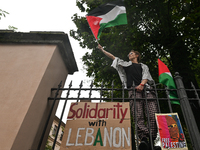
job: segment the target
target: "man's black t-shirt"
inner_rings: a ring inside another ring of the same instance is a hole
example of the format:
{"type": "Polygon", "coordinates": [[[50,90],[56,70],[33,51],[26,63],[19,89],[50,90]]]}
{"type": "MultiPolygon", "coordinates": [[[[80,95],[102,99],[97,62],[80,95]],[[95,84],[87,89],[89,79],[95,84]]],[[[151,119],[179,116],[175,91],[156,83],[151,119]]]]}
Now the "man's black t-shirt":
{"type": "Polygon", "coordinates": [[[141,83],[142,77],[142,69],[141,64],[135,63],[131,63],[133,64],[127,67],[123,67],[126,73],[127,79],[127,87],[130,88],[133,84],[133,80],[135,84],[135,85],[139,85],[141,83]]]}

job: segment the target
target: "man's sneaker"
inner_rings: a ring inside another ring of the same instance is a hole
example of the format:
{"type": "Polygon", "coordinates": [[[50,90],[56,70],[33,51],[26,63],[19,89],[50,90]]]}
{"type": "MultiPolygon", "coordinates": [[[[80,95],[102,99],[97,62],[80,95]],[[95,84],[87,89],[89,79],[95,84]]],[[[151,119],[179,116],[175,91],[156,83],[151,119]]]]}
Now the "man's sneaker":
{"type": "Polygon", "coordinates": [[[140,143],[138,148],[140,149],[138,150],[149,150],[149,145],[146,137],[143,137],[141,143],[140,143]]]}

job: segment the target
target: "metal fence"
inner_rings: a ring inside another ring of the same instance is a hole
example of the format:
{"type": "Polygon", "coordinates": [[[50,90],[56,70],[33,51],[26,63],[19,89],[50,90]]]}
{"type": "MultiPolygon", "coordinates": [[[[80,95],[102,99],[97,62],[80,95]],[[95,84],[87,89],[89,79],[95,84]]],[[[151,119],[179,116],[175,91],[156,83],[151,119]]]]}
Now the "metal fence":
{"type": "MultiPolygon", "coordinates": [[[[77,88],[72,88],[72,83],[71,81],[68,88],[61,88],[62,84],[63,83],[59,83],[58,88],[51,88],[52,92],[54,91],[55,95],[54,97],[50,97],[48,101],[53,101],[53,104],[51,108],[51,111],[48,118],[46,122],[45,128],[42,135],[38,149],[40,149],[41,144],[52,112],[54,105],[57,100],[63,100],[65,101],[63,107],[57,132],[56,133],[52,149],[54,149],[58,135],[60,127],[66,107],[67,101],[72,100],[76,100],[77,102],[80,100],[99,100],[100,102],[105,101],[119,101],[123,102],[131,100],[130,98],[127,98],[127,91],[132,89],[126,89],[123,83],[121,88],[115,88],[114,83],[113,81],[110,88],[105,88],[103,83],[102,83],[100,88],[97,88],[93,86],[93,81],[91,84],[89,88],[83,88],[83,82],[81,82],[79,87],[77,88]],[[67,91],[66,96],[67,97],[58,97],[60,91],[61,92],[63,91],[67,91]],[[88,96],[84,97],[80,97],[83,91],[88,91],[88,96]],[[93,95],[92,95],[94,91],[98,91],[99,93],[99,97],[93,97],[93,95]],[[73,97],[69,97],[72,91],[76,91],[77,95],[73,97]],[[116,91],[119,93],[121,93],[120,96],[115,96],[116,91]],[[105,98],[105,94],[107,95],[105,98]]],[[[156,98],[158,106],[158,112],[161,113],[162,111],[162,106],[159,105],[164,102],[164,103],[168,105],[168,112],[171,113],[173,112],[173,106],[170,101],[171,100],[167,94],[171,91],[176,91],[178,95],[178,98],[174,100],[176,100],[180,101],[180,105],[177,105],[180,109],[189,134],[189,141],[191,141],[191,146],[193,150],[200,150],[200,141],[199,143],[200,135],[199,131],[190,103],[196,102],[195,103],[197,104],[196,108],[200,108],[200,103],[199,94],[200,90],[195,88],[193,84],[191,82],[191,89],[185,89],[184,85],[183,84],[181,76],[180,77],[178,73],[176,73],[174,78],[177,88],[176,90],[170,90],[166,88],[159,88],[157,87],[161,84],[154,84],[152,90],[154,90],[156,95],[156,98]],[[193,97],[192,98],[188,98],[188,92],[192,92],[193,97]],[[165,93],[166,97],[163,96],[163,93],[165,93]]],[[[135,127],[135,132],[132,132],[132,145],[133,149],[138,149],[137,145],[138,145],[137,131],[137,127],[135,127]]],[[[145,98],[142,99],[146,101],[146,104],[149,99],[145,98]]],[[[152,146],[152,140],[150,136],[150,141],[152,146]]],[[[148,119],[150,117],[147,117],[147,122],[149,122],[148,119]]],[[[149,124],[149,131],[151,130],[149,124]]]]}

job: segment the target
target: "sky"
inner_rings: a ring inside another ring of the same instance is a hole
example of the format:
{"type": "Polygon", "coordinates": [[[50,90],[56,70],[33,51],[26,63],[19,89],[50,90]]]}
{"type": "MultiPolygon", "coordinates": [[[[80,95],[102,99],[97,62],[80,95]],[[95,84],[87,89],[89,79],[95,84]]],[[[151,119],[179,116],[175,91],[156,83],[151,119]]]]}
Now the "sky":
{"type": "MultiPolygon", "coordinates": [[[[85,14],[80,12],[80,11],[76,5],[76,0],[18,0],[0,0],[1,5],[0,8],[1,9],[10,13],[5,16],[7,17],[2,17],[0,21],[0,30],[8,29],[8,25],[18,28],[17,32],[43,31],[59,31],[67,33],[75,56],[79,71],[74,73],[73,75],[68,75],[66,82],[64,87],[68,87],[69,84],[72,80],[72,87],[77,88],[83,79],[83,87],[89,87],[92,79],[87,77],[86,76],[86,72],[83,67],[83,62],[82,64],[81,57],[87,52],[91,52],[91,50],[81,48],[78,42],[71,37],[70,38],[69,31],[72,29],[77,29],[71,18],[76,12],[80,16],[85,16],[85,14]]],[[[56,116],[60,117],[64,101],[62,101],[59,105],[56,116]]],[[[64,122],[66,122],[67,115],[70,102],[68,103],[63,119],[64,122]]],[[[76,96],[76,93],[72,93],[69,97],[76,96]]],[[[65,97],[67,93],[63,93],[61,97],[65,97]]],[[[82,96],[84,97],[84,92],[82,96]]]]}

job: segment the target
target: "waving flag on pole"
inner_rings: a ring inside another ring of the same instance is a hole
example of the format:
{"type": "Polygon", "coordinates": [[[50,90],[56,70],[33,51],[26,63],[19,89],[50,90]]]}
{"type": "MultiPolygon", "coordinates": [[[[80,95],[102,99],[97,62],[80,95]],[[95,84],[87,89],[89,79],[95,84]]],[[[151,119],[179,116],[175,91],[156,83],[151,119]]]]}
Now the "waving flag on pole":
{"type": "Polygon", "coordinates": [[[95,38],[97,39],[99,38],[101,33],[104,28],[120,25],[127,24],[126,9],[122,0],[117,0],[119,1],[116,1],[104,4],[99,6],[90,12],[86,15],[86,18],[91,29],[95,38]]]}
{"type": "MultiPolygon", "coordinates": [[[[167,66],[159,59],[158,60],[158,66],[159,78],[159,82],[167,86],[169,90],[170,89],[176,89],[176,85],[175,84],[172,76],[167,66]]],[[[169,93],[169,97],[172,98],[170,99],[177,98],[177,94],[176,91],[170,91],[169,93]]],[[[179,101],[176,101],[174,100],[170,102],[173,104],[180,104],[179,101]]]]}

